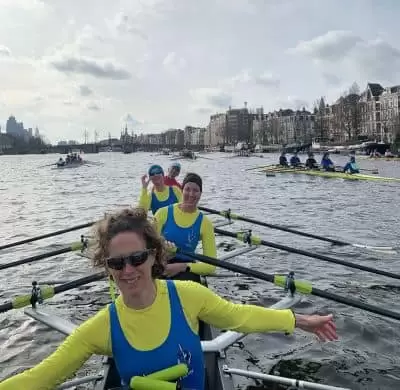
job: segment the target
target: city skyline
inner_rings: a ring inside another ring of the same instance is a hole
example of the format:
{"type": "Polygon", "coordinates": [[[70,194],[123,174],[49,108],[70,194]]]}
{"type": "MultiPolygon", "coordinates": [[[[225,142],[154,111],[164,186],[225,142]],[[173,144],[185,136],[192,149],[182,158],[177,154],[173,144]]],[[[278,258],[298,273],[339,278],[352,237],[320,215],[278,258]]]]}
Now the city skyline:
{"type": "Polygon", "coordinates": [[[123,0],[117,3],[103,1],[69,2],[38,0],[0,0],[0,69],[3,75],[0,98],[0,126],[4,129],[7,118],[14,114],[30,127],[38,126],[43,134],[54,144],[61,139],[83,139],[85,129],[92,135],[96,129],[100,138],[105,134],[117,135],[127,122],[130,129],[147,133],[161,132],[169,128],[182,128],[186,125],[206,127],[211,113],[224,112],[229,106],[241,108],[246,100],[251,108],[263,106],[266,112],[285,108],[299,109],[304,106],[311,111],[316,99],[325,95],[327,102],[334,102],[355,80],[363,90],[367,82],[376,82],[386,86],[395,85],[400,79],[400,48],[396,47],[397,19],[400,3],[389,0],[378,2],[356,0],[350,3],[342,1],[266,1],[250,0],[234,4],[225,0],[196,2],[192,0],[154,0],[145,2],[123,0]]]}

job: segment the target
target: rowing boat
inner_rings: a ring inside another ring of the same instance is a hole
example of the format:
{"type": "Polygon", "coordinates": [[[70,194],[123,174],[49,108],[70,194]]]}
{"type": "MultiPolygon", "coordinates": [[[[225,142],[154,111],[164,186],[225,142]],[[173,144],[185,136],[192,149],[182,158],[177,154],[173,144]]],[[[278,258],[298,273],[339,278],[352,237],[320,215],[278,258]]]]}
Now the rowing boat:
{"type": "MultiPolygon", "coordinates": [[[[236,389],[233,378],[235,376],[240,376],[249,379],[256,379],[297,388],[320,390],[351,390],[347,388],[342,388],[272,375],[229,367],[226,357],[228,348],[244,339],[245,335],[234,331],[222,332],[203,322],[200,327],[200,336],[204,355],[205,367],[206,390],[232,390],[236,389]]],[[[109,357],[104,357],[98,374],[78,378],[65,383],[56,390],[69,389],[82,384],[90,384],[92,390],[126,390],[121,385],[120,378],[113,359],[109,357]]],[[[34,309],[30,308],[25,309],[25,314],[47,326],[68,336],[77,328],[75,324],[39,307],[34,309]]],[[[284,309],[292,307],[301,301],[301,297],[294,293],[287,292],[284,297],[271,307],[277,309],[284,309]]],[[[245,246],[232,251],[220,257],[220,260],[226,260],[249,252],[257,248],[257,246],[245,246]]],[[[201,282],[207,286],[207,282],[204,277],[201,282]]],[[[276,387],[267,388],[272,389],[276,387]]]]}
{"type": "MultiPolygon", "coordinates": [[[[240,376],[249,379],[256,379],[297,388],[320,390],[350,390],[346,388],[342,388],[294,379],[228,367],[226,356],[229,348],[244,339],[245,335],[237,332],[231,331],[222,332],[205,323],[201,323],[199,333],[204,354],[206,385],[205,390],[232,390],[236,389],[233,378],[235,376],[240,376]]],[[[99,368],[100,374],[81,377],[65,383],[57,388],[58,390],[74,388],[82,384],[90,384],[92,390],[122,390],[120,378],[113,359],[105,356],[99,368]]],[[[25,309],[25,314],[47,326],[68,336],[77,328],[75,324],[43,309],[40,305],[39,307],[25,309]]],[[[286,291],[284,297],[271,308],[280,309],[290,308],[301,301],[301,297],[294,291],[286,291]]],[[[227,260],[250,252],[258,248],[258,246],[248,244],[218,257],[222,260],[227,260]]],[[[233,223],[230,221],[224,221],[214,224],[219,226],[233,223]]],[[[207,287],[207,281],[204,277],[201,282],[207,287]]],[[[89,257],[88,253],[83,253],[84,257],[89,257]]],[[[144,390],[145,386],[139,388],[144,390]]],[[[154,390],[149,388],[145,390],[154,390]]]]}
{"type": "Polygon", "coordinates": [[[84,161],[80,162],[74,162],[63,165],[57,165],[56,163],[56,166],[51,169],[64,169],[77,168],[86,165],[86,162],[84,161]]]}
{"type": "Polygon", "coordinates": [[[269,167],[261,170],[264,172],[269,173],[280,173],[299,174],[303,174],[311,176],[317,176],[329,178],[333,178],[351,180],[362,180],[381,181],[396,182],[400,182],[400,178],[386,177],[373,175],[363,174],[353,174],[341,172],[332,172],[316,170],[297,169],[293,168],[279,167],[269,167]]]}

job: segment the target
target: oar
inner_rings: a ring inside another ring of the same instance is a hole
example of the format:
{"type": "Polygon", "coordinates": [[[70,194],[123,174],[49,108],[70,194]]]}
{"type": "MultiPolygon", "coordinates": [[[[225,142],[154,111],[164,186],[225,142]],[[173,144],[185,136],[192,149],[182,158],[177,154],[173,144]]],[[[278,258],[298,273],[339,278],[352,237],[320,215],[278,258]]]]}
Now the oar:
{"type": "Polygon", "coordinates": [[[400,275],[387,271],[377,269],[359,264],[354,263],[324,255],[315,253],[283,245],[270,242],[263,240],[259,237],[250,235],[252,233],[245,232],[241,232],[237,233],[231,232],[217,228],[215,228],[214,232],[220,234],[238,239],[248,243],[270,247],[288,252],[297,254],[312,258],[318,259],[324,261],[345,266],[356,269],[384,276],[391,278],[400,280],[400,275]]]}
{"type": "Polygon", "coordinates": [[[89,223],[81,224],[73,227],[60,230],[50,233],[45,234],[30,238],[25,239],[0,246],[0,250],[6,249],[24,244],[33,242],[39,240],[51,237],[78,230],[92,226],[95,222],[91,222],[89,223]]]}
{"type": "Polygon", "coordinates": [[[58,163],[50,163],[52,164],[48,164],[37,167],[40,168],[56,165],[58,163]]]}
{"type": "Polygon", "coordinates": [[[2,270],[20,265],[29,263],[37,261],[58,255],[74,251],[81,250],[85,244],[81,242],[77,242],[68,246],[55,250],[37,255],[15,261],[10,263],[0,264],[0,270],[2,270]]]}
{"type": "Polygon", "coordinates": [[[275,167],[275,164],[270,164],[268,165],[258,166],[245,169],[245,171],[249,171],[258,169],[269,168],[275,167]]]}
{"type": "MultiPolygon", "coordinates": [[[[106,276],[104,271],[97,273],[74,280],[64,284],[60,285],[54,287],[46,286],[41,287],[41,298],[46,299],[50,298],[59,293],[67,291],[83,285],[103,279],[106,276]]],[[[25,307],[31,304],[31,300],[32,296],[31,294],[16,296],[13,300],[3,304],[0,304],[0,313],[8,311],[14,309],[25,307]]]]}
{"type": "MultiPolygon", "coordinates": [[[[376,306],[372,305],[350,298],[341,296],[331,292],[326,291],[313,287],[311,283],[307,281],[294,280],[294,283],[296,290],[304,294],[309,294],[361,309],[369,312],[393,319],[400,320],[400,313],[392,311],[376,306]]],[[[178,252],[195,260],[236,272],[265,281],[270,282],[278,286],[286,288],[288,279],[287,279],[286,275],[270,274],[265,273],[252,269],[207,256],[181,251],[179,250],[178,252]]]]}
{"type": "Polygon", "coordinates": [[[232,213],[230,209],[226,211],[220,211],[213,209],[205,207],[199,207],[200,210],[225,217],[229,220],[238,220],[249,223],[282,231],[295,234],[309,238],[315,239],[331,243],[335,245],[348,246],[352,246],[358,248],[362,248],[371,250],[384,251],[393,251],[396,250],[392,247],[385,247],[371,246],[359,244],[355,244],[335,239],[330,238],[285,227],[273,224],[260,221],[232,213]]]}

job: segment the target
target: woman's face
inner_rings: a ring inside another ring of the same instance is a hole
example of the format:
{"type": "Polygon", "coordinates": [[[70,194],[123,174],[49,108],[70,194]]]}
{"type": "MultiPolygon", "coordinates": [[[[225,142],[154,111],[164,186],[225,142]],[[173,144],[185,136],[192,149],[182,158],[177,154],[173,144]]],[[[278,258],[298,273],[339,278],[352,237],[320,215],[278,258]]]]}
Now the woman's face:
{"type": "MultiPolygon", "coordinates": [[[[153,252],[147,253],[147,259],[143,264],[135,266],[125,263],[124,267],[120,270],[113,269],[105,264],[118,287],[122,295],[138,295],[147,286],[153,282],[152,273],[152,267],[155,261],[155,257],[153,252]]],[[[134,232],[122,232],[113,237],[109,244],[109,257],[110,259],[142,253],[147,250],[145,241],[143,237],[134,232]]]]}
{"type": "Polygon", "coordinates": [[[162,174],[157,174],[150,176],[150,178],[151,182],[152,180],[153,185],[157,187],[161,186],[164,182],[164,175],[162,174]]]}
{"type": "Polygon", "coordinates": [[[187,182],[189,183],[186,183],[183,189],[183,202],[184,204],[189,206],[196,207],[201,197],[201,192],[200,187],[196,184],[191,182],[187,182]]]}

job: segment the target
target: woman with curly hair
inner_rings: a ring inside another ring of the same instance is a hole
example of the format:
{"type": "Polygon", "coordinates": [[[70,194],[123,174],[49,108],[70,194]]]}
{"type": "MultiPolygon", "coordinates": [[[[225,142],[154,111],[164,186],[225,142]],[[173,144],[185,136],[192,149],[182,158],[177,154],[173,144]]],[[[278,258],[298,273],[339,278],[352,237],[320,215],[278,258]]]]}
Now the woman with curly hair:
{"type": "Polygon", "coordinates": [[[164,273],[165,243],[147,217],[147,211],[143,209],[128,209],[106,217],[96,226],[97,246],[93,265],[105,268],[117,285],[121,294],[116,300],[79,326],[60,346],[55,352],[35,367],[0,383],[0,390],[40,390],[52,389],[77,371],[92,354],[108,355],[114,358],[123,386],[129,384],[132,377],[145,375],[176,365],[183,353],[188,357],[188,374],[180,379],[182,387],[197,390],[203,390],[205,381],[203,355],[198,334],[199,321],[203,321],[219,328],[230,329],[245,333],[278,331],[292,333],[295,327],[314,333],[322,340],[334,340],[338,337],[331,315],[296,315],[290,310],[275,310],[252,305],[234,304],[222,298],[200,284],[188,281],[160,280],[156,278],[164,273]]]}

